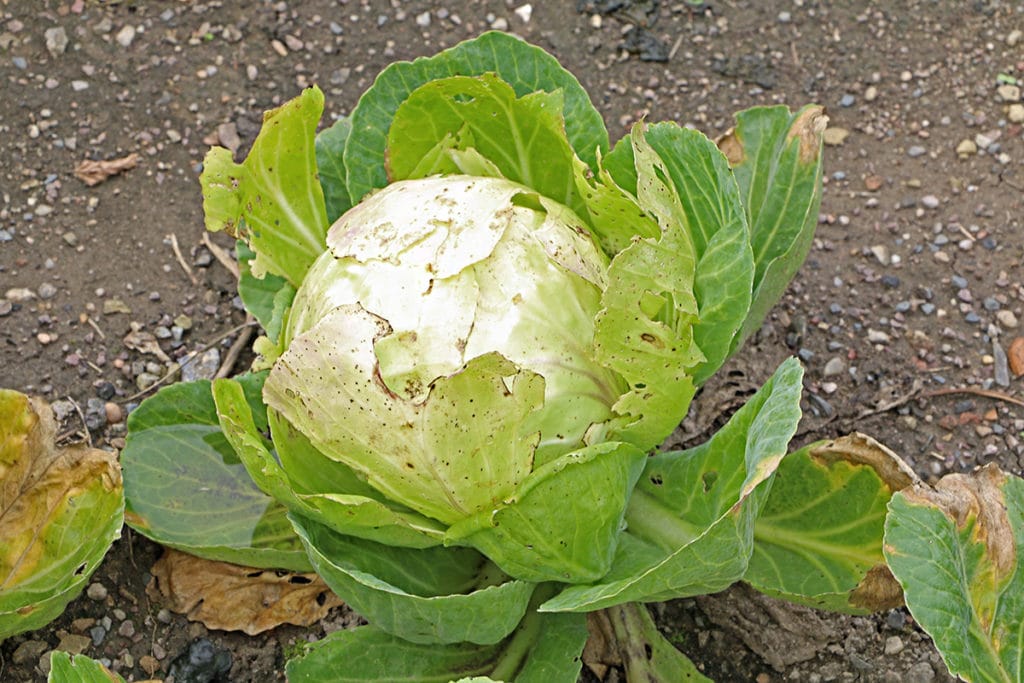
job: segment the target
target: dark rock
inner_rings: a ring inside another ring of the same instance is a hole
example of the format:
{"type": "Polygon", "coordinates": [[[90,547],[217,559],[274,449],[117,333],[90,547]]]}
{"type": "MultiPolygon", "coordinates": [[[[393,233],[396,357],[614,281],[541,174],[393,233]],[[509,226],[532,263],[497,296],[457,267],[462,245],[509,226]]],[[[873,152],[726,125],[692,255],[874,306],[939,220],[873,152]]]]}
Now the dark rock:
{"type": "Polygon", "coordinates": [[[191,643],[186,651],[178,655],[171,663],[168,669],[169,676],[173,676],[177,683],[228,683],[227,675],[231,668],[232,662],[231,652],[217,649],[212,642],[205,638],[198,638],[191,643]]]}

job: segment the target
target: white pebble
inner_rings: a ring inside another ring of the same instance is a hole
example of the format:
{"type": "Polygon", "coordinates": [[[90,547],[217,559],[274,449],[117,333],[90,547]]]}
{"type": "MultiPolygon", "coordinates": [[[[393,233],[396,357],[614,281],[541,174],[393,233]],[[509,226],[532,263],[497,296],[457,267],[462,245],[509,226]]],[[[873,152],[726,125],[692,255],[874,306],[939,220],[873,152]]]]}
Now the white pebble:
{"type": "Polygon", "coordinates": [[[126,25],[116,34],[115,39],[121,46],[127,48],[132,44],[136,34],[136,30],[134,26],[130,25],[126,25]]]}

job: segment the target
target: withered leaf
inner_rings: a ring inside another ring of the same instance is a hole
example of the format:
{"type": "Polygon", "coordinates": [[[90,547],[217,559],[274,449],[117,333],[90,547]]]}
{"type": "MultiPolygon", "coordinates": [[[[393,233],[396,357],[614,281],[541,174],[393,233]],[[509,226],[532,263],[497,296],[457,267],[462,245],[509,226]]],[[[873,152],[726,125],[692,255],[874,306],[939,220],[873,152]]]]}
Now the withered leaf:
{"type": "Polygon", "coordinates": [[[309,626],[324,618],[330,610],[343,604],[316,574],[284,573],[269,569],[257,569],[200,558],[169,548],[152,568],[153,580],[147,590],[154,598],[163,597],[168,608],[213,629],[242,631],[249,635],[255,635],[287,623],[302,626],[309,626]]]}
{"type": "Polygon", "coordinates": [[[140,156],[136,153],[132,153],[124,157],[110,160],[85,160],[79,163],[74,170],[74,175],[88,186],[94,186],[99,184],[114,175],[120,174],[137,166],[140,156]]]}
{"type": "Polygon", "coordinates": [[[133,331],[124,337],[122,341],[127,348],[138,351],[144,354],[154,355],[162,361],[167,362],[171,360],[160,346],[153,334],[143,331],[133,331]]]}
{"type": "Polygon", "coordinates": [[[60,448],[55,445],[56,426],[49,404],[14,391],[0,389],[0,640],[13,634],[40,627],[57,616],[80,589],[121,530],[123,505],[122,482],[116,454],[82,445],[60,448]]]}

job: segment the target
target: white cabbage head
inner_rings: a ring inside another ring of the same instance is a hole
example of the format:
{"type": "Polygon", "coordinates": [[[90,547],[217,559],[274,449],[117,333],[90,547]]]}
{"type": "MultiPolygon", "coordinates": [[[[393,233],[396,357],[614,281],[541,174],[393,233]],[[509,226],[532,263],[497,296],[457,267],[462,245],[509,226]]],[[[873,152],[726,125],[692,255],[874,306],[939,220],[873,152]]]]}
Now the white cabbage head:
{"type": "Polygon", "coordinates": [[[396,182],[366,198],[334,223],[327,236],[328,250],[314,264],[295,297],[284,338],[286,350],[273,367],[264,389],[266,403],[302,432],[323,454],[352,468],[390,499],[448,524],[513,498],[518,485],[535,469],[586,444],[588,430],[612,418],[612,406],[628,388],[622,378],[595,360],[593,320],[599,311],[609,261],[571,210],[518,184],[500,178],[449,176],[396,182]]]}

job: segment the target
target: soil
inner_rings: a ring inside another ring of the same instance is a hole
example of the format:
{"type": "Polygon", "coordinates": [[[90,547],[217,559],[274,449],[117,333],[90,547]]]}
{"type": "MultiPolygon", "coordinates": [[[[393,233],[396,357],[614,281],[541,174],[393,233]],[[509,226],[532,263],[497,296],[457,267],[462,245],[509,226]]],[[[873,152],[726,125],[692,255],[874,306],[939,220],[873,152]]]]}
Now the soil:
{"type": "MultiPolygon", "coordinates": [[[[1024,147],[1020,90],[998,86],[1024,75],[1024,4],[994,0],[829,3],[810,0],[720,0],[700,8],[686,2],[541,2],[465,1],[304,0],[240,3],[216,1],[1,0],[0,34],[0,385],[45,397],[64,410],[64,436],[112,449],[124,445],[124,416],[167,367],[124,338],[132,331],[150,332],[172,359],[211,343],[223,359],[243,320],[231,276],[205,244],[198,175],[207,146],[221,143],[244,155],[258,129],[261,114],[316,82],[327,92],[327,120],[347,113],[378,72],[390,62],[433,53],[489,28],[508,29],[551,52],[583,82],[616,139],[641,117],[690,124],[713,136],[728,130],[733,112],[757,104],[824,104],[831,119],[820,225],[812,253],[760,333],[702,393],[684,438],[696,438],[708,423],[739,404],[787,355],[798,354],[806,368],[805,414],[797,444],[852,431],[869,433],[900,453],[925,480],[993,461],[1018,476],[1024,469],[1022,386],[1005,364],[1022,312],[1021,231],[1024,147]],[[80,161],[120,159],[138,153],[138,165],[91,187],[74,176],[80,161]]],[[[855,618],[786,607],[737,587],[721,595],[653,606],[660,624],[676,644],[717,681],[950,681],[930,641],[903,610],[855,618]]],[[[282,627],[257,637],[211,630],[170,612],[144,591],[159,548],[126,528],[84,594],[52,625],[0,644],[0,681],[44,681],[49,651],[57,647],[101,659],[129,680],[167,677],[172,662],[203,636],[233,657],[228,681],[282,681],[285,653],[297,643],[351,622],[342,609],[314,628],[282,627]]],[[[216,234],[212,242],[228,250],[231,240],[216,234]]]]}

